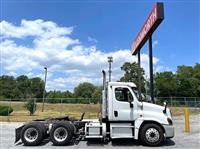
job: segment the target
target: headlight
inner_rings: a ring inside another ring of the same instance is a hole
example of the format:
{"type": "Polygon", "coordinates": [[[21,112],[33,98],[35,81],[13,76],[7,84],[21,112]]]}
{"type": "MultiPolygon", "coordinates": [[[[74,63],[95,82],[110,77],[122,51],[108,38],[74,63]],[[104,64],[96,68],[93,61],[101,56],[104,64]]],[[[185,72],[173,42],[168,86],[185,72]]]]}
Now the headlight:
{"type": "Polygon", "coordinates": [[[167,120],[169,124],[169,125],[173,125],[172,119],[171,118],[167,118],[167,120]]]}

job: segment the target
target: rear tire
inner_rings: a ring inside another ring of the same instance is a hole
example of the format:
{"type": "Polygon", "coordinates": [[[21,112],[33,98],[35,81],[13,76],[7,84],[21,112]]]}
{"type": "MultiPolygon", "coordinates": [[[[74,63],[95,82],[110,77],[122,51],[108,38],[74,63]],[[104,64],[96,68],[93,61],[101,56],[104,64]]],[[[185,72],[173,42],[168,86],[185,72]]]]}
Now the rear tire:
{"type": "Polygon", "coordinates": [[[158,125],[153,123],[148,123],[150,124],[146,124],[141,128],[140,135],[140,140],[141,140],[143,144],[150,146],[159,146],[163,143],[164,139],[164,133],[162,128],[158,125]]]}
{"type": "Polygon", "coordinates": [[[50,132],[50,139],[54,145],[59,146],[65,145],[69,144],[72,139],[73,135],[73,131],[75,130],[71,129],[74,127],[72,126],[71,125],[69,122],[60,121],[62,122],[58,122],[54,123],[50,132]]]}
{"type": "Polygon", "coordinates": [[[44,135],[44,131],[46,130],[43,130],[44,128],[43,124],[42,124],[38,122],[34,122],[29,124],[28,124],[23,127],[21,133],[21,139],[25,146],[35,146],[41,143],[43,139],[44,135]]]}

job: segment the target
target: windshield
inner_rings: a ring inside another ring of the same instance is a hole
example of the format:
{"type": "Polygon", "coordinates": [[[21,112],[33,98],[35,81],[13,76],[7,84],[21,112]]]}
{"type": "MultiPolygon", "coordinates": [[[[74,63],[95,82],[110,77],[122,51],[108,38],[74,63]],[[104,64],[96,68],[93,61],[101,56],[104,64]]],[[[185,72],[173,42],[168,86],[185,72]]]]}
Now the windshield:
{"type": "Polygon", "coordinates": [[[132,90],[138,99],[139,101],[143,101],[145,98],[143,94],[141,92],[141,100],[139,97],[139,92],[137,88],[136,87],[132,87],[132,90]]]}

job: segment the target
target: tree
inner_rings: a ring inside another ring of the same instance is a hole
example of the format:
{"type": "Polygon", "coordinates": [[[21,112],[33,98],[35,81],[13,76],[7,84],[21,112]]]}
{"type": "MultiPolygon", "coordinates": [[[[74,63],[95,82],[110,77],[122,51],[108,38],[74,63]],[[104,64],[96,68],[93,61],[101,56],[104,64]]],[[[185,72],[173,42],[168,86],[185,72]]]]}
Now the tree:
{"type": "MultiPolygon", "coordinates": [[[[61,101],[62,100],[58,98],[73,98],[73,94],[69,91],[68,90],[63,92],[59,91],[54,91],[56,90],[52,91],[49,91],[47,95],[47,102],[54,103],[60,103],[61,101]]],[[[72,100],[69,99],[65,100],[65,99],[61,102],[68,102],[72,100]]]]}
{"type": "Polygon", "coordinates": [[[41,98],[43,96],[44,84],[43,80],[41,78],[37,77],[29,79],[30,81],[30,88],[32,95],[32,97],[39,98],[41,98]]]}
{"type": "Polygon", "coordinates": [[[176,73],[169,72],[165,72],[157,73],[155,77],[155,81],[156,95],[159,96],[165,96],[167,97],[172,96],[191,97],[199,97],[200,95],[200,64],[197,63],[194,67],[190,66],[186,66],[182,65],[177,67],[177,69],[176,73]]]}
{"type": "Polygon", "coordinates": [[[96,86],[96,88],[92,95],[92,99],[93,101],[91,102],[95,103],[98,103],[99,101],[102,97],[102,87],[100,86],[96,86]]]}
{"type": "Polygon", "coordinates": [[[34,114],[36,110],[36,104],[34,99],[28,99],[28,100],[25,105],[25,108],[29,111],[30,115],[30,116],[34,114]]]}
{"type": "Polygon", "coordinates": [[[92,98],[92,94],[93,94],[96,88],[93,84],[86,82],[83,83],[80,83],[76,88],[75,86],[74,93],[75,97],[92,98]]]}
{"type": "Polygon", "coordinates": [[[10,95],[10,96],[12,99],[23,98],[23,95],[21,91],[16,87],[12,90],[12,91],[10,95]]]}
{"type": "Polygon", "coordinates": [[[194,77],[200,80],[200,64],[198,63],[196,63],[196,64],[193,69],[194,69],[194,77]]]}
{"type": "Polygon", "coordinates": [[[196,64],[193,69],[194,69],[194,77],[196,80],[197,88],[195,85],[196,89],[196,97],[200,97],[200,64],[198,63],[196,63],[196,64]]]}
{"type": "Polygon", "coordinates": [[[163,72],[159,73],[156,73],[155,78],[155,88],[156,96],[161,97],[166,97],[175,96],[177,93],[177,84],[176,75],[171,72],[163,72]]]}
{"type": "Polygon", "coordinates": [[[14,78],[15,77],[9,76],[4,75],[0,77],[0,96],[6,98],[12,98],[12,93],[13,91],[16,87],[16,82],[14,78]]]}
{"type": "Polygon", "coordinates": [[[32,97],[32,95],[30,87],[31,82],[30,81],[27,76],[23,75],[20,76],[16,78],[17,87],[21,92],[22,93],[24,98],[31,97],[32,97]]]}
{"type": "Polygon", "coordinates": [[[190,97],[195,96],[199,96],[200,91],[199,87],[200,85],[199,70],[200,72],[199,67],[200,67],[198,63],[193,67],[191,66],[187,66],[181,65],[183,66],[178,66],[177,71],[178,88],[178,96],[190,97]]]}
{"type": "MultiPolygon", "coordinates": [[[[125,82],[131,82],[135,83],[137,87],[139,86],[138,75],[138,70],[139,68],[137,63],[135,62],[131,63],[127,62],[125,62],[121,68],[121,70],[123,70],[125,72],[123,77],[120,78],[120,81],[125,82]]],[[[145,90],[145,86],[144,88],[145,84],[144,73],[144,69],[142,68],[140,68],[141,76],[141,88],[143,93],[145,90]]]]}

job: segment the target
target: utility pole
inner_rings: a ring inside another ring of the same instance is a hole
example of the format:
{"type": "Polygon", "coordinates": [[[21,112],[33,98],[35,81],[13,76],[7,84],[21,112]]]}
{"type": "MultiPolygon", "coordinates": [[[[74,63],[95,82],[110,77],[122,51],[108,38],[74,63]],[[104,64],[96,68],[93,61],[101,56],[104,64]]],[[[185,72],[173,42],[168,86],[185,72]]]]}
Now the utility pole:
{"type": "Polygon", "coordinates": [[[111,82],[111,72],[112,74],[111,67],[111,63],[113,62],[113,58],[114,57],[110,56],[108,58],[109,68],[109,72],[108,70],[109,76],[109,82],[111,82]]]}
{"type": "Polygon", "coordinates": [[[45,73],[44,86],[43,95],[43,99],[42,112],[44,111],[44,107],[45,95],[46,85],[47,71],[47,67],[44,67],[45,73]]]}

